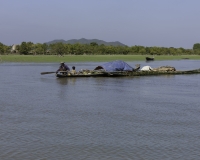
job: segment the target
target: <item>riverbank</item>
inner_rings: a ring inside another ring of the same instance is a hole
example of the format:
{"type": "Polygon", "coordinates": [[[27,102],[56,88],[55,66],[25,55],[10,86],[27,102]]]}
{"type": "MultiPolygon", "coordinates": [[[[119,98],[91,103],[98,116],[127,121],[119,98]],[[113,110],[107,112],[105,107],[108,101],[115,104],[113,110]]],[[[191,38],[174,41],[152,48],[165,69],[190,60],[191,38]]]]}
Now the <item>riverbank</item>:
{"type": "MultiPolygon", "coordinates": [[[[145,57],[152,57],[148,55],[66,55],[62,56],[52,55],[0,55],[0,62],[17,62],[24,63],[22,62],[37,63],[51,63],[55,62],[55,63],[63,61],[66,62],[104,62],[116,60],[131,61],[145,61],[145,57]]],[[[200,56],[198,55],[189,55],[171,56],[162,55],[160,56],[154,56],[154,58],[157,62],[158,59],[159,61],[164,60],[178,60],[185,59],[200,60],[200,56]]]]}

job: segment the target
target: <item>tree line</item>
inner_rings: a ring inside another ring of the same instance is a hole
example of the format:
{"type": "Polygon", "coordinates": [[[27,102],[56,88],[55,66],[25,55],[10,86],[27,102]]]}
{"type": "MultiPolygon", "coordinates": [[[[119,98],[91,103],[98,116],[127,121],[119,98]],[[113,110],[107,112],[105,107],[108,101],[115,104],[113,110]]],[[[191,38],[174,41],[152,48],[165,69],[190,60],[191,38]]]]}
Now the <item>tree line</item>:
{"type": "Polygon", "coordinates": [[[41,43],[37,43],[35,44],[31,42],[23,42],[19,45],[11,46],[7,46],[0,42],[0,54],[13,54],[34,55],[85,55],[200,55],[200,43],[197,43],[193,45],[193,49],[176,48],[172,47],[168,48],[164,47],[155,47],[157,46],[152,47],[138,46],[137,45],[129,47],[130,46],[115,46],[99,45],[95,42],[93,42],[89,44],[82,44],[78,43],[74,44],[68,44],[60,42],[52,44],[41,43]]]}

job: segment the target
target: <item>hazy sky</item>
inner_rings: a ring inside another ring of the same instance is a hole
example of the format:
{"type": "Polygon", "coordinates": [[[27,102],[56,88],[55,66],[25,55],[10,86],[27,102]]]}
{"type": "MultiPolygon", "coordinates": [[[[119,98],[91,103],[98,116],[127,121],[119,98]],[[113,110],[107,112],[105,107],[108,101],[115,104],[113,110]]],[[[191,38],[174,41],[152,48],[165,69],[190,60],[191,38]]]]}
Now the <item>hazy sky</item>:
{"type": "Polygon", "coordinates": [[[42,43],[57,39],[62,39],[66,40],[83,38],[90,39],[99,39],[109,42],[118,41],[129,46],[139,45],[144,46],[173,47],[177,48],[181,47],[186,48],[192,48],[194,43],[200,43],[200,0],[0,0],[0,42],[6,45],[19,44],[24,41],[30,41],[34,43],[42,43]]]}

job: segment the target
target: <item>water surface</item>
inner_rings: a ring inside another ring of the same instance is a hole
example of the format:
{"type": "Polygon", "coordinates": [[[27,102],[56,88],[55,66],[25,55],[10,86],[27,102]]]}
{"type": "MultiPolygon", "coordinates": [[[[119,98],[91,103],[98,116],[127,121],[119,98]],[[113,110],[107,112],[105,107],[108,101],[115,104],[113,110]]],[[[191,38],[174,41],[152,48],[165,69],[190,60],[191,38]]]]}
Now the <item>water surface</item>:
{"type": "MultiPolygon", "coordinates": [[[[148,77],[94,78],[81,78],[57,79],[54,74],[44,75],[40,75],[40,72],[51,71],[57,70],[59,64],[51,63],[0,63],[0,150],[0,160],[20,160],[24,159],[35,160],[61,160],[65,159],[80,160],[84,159],[91,160],[103,160],[107,159],[111,160],[134,159],[142,160],[146,159],[151,160],[160,159],[164,160],[175,159],[187,160],[189,159],[198,160],[200,156],[200,101],[199,97],[200,93],[200,74],[188,75],[152,76],[148,77]]],[[[138,62],[141,66],[150,65],[152,68],[167,65],[173,66],[179,70],[183,70],[200,68],[200,61],[190,60],[181,60],[179,61],[156,61],[148,63],[144,62],[138,62]]],[[[69,63],[69,66],[75,65],[77,70],[84,69],[92,69],[101,63],[69,63]]],[[[128,62],[133,67],[136,62],[128,62]]]]}

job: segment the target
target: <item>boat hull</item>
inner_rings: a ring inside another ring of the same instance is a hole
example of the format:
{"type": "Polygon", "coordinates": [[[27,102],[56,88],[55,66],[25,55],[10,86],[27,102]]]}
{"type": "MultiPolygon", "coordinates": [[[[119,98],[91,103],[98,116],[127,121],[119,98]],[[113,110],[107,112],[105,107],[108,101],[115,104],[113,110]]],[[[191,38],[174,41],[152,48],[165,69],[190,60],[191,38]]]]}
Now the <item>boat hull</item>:
{"type": "Polygon", "coordinates": [[[61,78],[67,78],[78,77],[76,78],[81,77],[87,77],[85,78],[90,77],[115,77],[132,76],[147,76],[164,75],[175,75],[192,74],[200,74],[200,69],[194,69],[196,70],[180,71],[135,71],[137,72],[131,71],[126,71],[110,72],[105,72],[94,74],[95,73],[81,74],[70,75],[66,74],[56,74],[56,77],[61,78]]]}
{"type": "Polygon", "coordinates": [[[154,61],[154,58],[146,57],[146,61],[154,61]]]}

